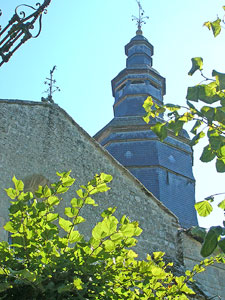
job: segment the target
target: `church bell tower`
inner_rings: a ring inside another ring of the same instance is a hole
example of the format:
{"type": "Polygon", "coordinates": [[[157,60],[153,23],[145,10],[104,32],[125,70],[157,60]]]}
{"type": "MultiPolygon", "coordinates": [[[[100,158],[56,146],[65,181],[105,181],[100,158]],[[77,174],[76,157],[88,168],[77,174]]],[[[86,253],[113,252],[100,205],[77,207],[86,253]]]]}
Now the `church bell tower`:
{"type": "Polygon", "coordinates": [[[142,117],[146,114],[142,106],[147,97],[151,96],[155,103],[159,104],[163,104],[163,97],[166,91],[166,87],[165,78],[160,75],[152,66],[153,64],[152,57],[154,53],[154,49],[150,42],[143,36],[141,28],[143,21],[143,12],[137,19],[138,29],[135,35],[125,47],[126,61],[126,68],[121,71],[112,81],[112,91],[115,101],[113,106],[114,114],[114,118],[101,130],[93,137],[108,150],[110,154],[129,170],[147,189],[177,216],[182,227],[187,228],[198,224],[196,212],[194,208],[195,198],[195,181],[192,170],[192,150],[189,144],[189,138],[185,130],[178,136],[174,136],[172,132],[168,135],[164,142],[159,141],[156,135],[150,130],[150,126],[144,122],[142,117]]]}

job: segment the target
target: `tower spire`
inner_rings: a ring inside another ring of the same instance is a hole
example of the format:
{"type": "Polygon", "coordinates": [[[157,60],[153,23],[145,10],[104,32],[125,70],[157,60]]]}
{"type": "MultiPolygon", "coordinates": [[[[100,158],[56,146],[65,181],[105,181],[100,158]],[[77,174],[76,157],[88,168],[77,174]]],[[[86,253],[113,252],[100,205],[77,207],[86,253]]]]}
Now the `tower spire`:
{"type": "Polygon", "coordinates": [[[146,24],[145,20],[143,19],[149,19],[149,17],[148,16],[144,16],[144,11],[141,5],[141,4],[140,0],[136,0],[137,3],[139,8],[139,17],[137,17],[133,15],[132,17],[132,21],[136,20],[135,21],[137,22],[137,26],[138,30],[136,32],[137,35],[142,35],[142,24],[146,24]]]}

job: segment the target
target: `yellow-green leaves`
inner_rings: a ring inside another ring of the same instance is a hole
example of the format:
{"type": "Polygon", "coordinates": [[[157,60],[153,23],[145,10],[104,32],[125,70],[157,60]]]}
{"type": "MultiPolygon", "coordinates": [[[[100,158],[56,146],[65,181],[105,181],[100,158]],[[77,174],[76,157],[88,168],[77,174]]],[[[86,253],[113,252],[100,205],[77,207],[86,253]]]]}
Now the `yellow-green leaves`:
{"type": "Polygon", "coordinates": [[[219,18],[213,22],[211,22],[211,26],[213,33],[214,37],[215,37],[220,34],[221,28],[221,19],[219,18]]]}
{"type": "MultiPolygon", "coordinates": [[[[75,182],[70,176],[70,172],[58,173],[60,180],[50,186],[40,187],[36,193],[39,199],[34,199],[32,193],[23,193],[21,182],[14,180],[16,188],[8,191],[9,195],[14,198],[10,208],[10,220],[6,224],[4,228],[11,233],[12,244],[10,248],[6,242],[0,242],[0,255],[1,259],[0,278],[0,297],[10,295],[16,291],[23,289],[22,293],[29,293],[29,300],[34,296],[41,299],[43,295],[48,295],[54,299],[58,298],[67,299],[119,299],[124,300],[151,297],[157,295],[158,299],[186,299],[188,294],[193,294],[192,290],[186,286],[186,282],[193,280],[194,272],[190,271],[188,275],[179,277],[166,270],[173,264],[164,264],[162,252],[154,252],[152,256],[148,255],[146,260],[138,260],[138,256],[134,249],[129,249],[137,244],[136,237],[140,235],[142,231],[137,221],[132,221],[126,216],[122,216],[119,221],[114,215],[117,207],[110,207],[101,213],[102,220],[95,225],[90,238],[86,236],[82,236],[80,232],[80,223],[87,221],[81,216],[87,205],[96,206],[92,195],[109,190],[108,184],[112,179],[111,175],[103,174],[97,175],[86,185],[82,185],[77,192],[77,198],[72,199],[69,206],[64,209],[65,218],[54,210],[62,199],[57,196],[58,192],[62,193],[75,182]],[[59,227],[65,232],[59,231],[59,227]]],[[[221,250],[225,246],[221,240],[221,250]]]]}
{"type": "Polygon", "coordinates": [[[213,209],[210,203],[206,200],[203,201],[199,202],[198,201],[195,205],[195,208],[200,216],[205,217],[209,215],[211,213],[213,209]]]}
{"type": "Polygon", "coordinates": [[[218,86],[220,90],[224,90],[225,88],[225,74],[223,73],[218,72],[215,70],[212,71],[212,76],[215,77],[216,77],[216,79],[218,86]]]}
{"type": "Polygon", "coordinates": [[[167,136],[167,132],[166,123],[157,123],[157,124],[151,127],[151,130],[159,137],[160,141],[163,141],[167,136]]]}
{"type": "Polygon", "coordinates": [[[205,26],[210,30],[212,29],[214,37],[218,36],[220,34],[221,30],[221,20],[220,18],[216,18],[218,19],[212,22],[208,21],[203,24],[203,26],[205,26]]]}
{"type": "Polygon", "coordinates": [[[192,76],[197,70],[202,70],[203,68],[203,59],[200,57],[194,57],[196,58],[192,58],[192,67],[188,73],[188,75],[192,76]]]}

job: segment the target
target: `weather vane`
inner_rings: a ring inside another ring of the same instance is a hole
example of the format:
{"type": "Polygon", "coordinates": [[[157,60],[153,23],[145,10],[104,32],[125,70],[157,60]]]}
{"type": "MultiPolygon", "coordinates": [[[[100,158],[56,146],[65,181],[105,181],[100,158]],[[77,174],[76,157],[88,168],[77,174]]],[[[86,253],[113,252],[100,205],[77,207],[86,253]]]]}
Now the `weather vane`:
{"type": "Polygon", "coordinates": [[[136,0],[137,3],[139,8],[139,17],[133,16],[132,17],[132,21],[135,21],[133,20],[137,21],[137,25],[138,29],[137,33],[142,34],[142,24],[146,24],[145,19],[149,19],[149,17],[148,16],[144,16],[144,11],[141,5],[140,0],[136,0]]]}
{"type": "Polygon", "coordinates": [[[43,102],[47,102],[54,103],[54,101],[52,95],[54,92],[59,91],[60,91],[60,88],[59,87],[55,85],[56,81],[57,80],[53,79],[53,74],[56,69],[56,67],[55,65],[51,71],[50,69],[50,78],[46,78],[46,81],[43,83],[46,85],[48,85],[48,89],[43,93],[47,93],[49,95],[46,98],[42,97],[41,100],[43,102]]]}

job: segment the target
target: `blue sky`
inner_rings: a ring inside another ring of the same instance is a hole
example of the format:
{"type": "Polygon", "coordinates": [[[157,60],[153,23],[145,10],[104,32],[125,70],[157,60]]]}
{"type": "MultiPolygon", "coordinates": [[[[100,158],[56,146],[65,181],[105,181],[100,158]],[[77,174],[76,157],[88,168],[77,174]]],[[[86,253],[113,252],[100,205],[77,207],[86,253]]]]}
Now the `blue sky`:
{"type": "MultiPolygon", "coordinates": [[[[55,77],[62,92],[53,94],[55,102],[68,112],[80,126],[84,128],[92,136],[113,118],[113,99],[111,89],[111,81],[125,66],[125,60],[124,47],[135,34],[136,24],[131,21],[131,16],[138,14],[136,0],[53,0],[48,9],[48,14],[43,16],[43,28],[40,36],[28,42],[13,56],[11,60],[0,69],[0,99],[16,99],[40,101],[46,87],[43,83],[51,68],[56,65],[55,77]]],[[[142,5],[149,19],[143,27],[144,35],[154,47],[153,66],[160,74],[166,78],[167,92],[164,101],[184,105],[187,87],[200,82],[201,78],[197,75],[192,78],[187,74],[191,66],[191,58],[197,56],[203,57],[205,65],[205,74],[210,76],[211,70],[215,69],[220,72],[225,72],[224,55],[224,33],[215,39],[207,28],[203,28],[202,24],[206,21],[216,19],[217,14],[223,15],[222,6],[224,1],[218,0],[142,0],[142,5]]],[[[196,197],[199,201],[211,194],[223,191],[224,176],[215,172],[213,163],[207,164],[199,163],[200,151],[198,147],[195,151],[194,172],[196,179],[196,197]]],[[[16,6],[23,3],[34,5],[38,1],[28,0],[0,0],[0,7],[3,12],[0,22],[2,26],[6,25],[13,13],[16,6]]],[[[216,224],[222,220],[223,212],[219,210],[210,218],[200,221],[201,225],[207,226],[211,224],[216,224]]]]}

